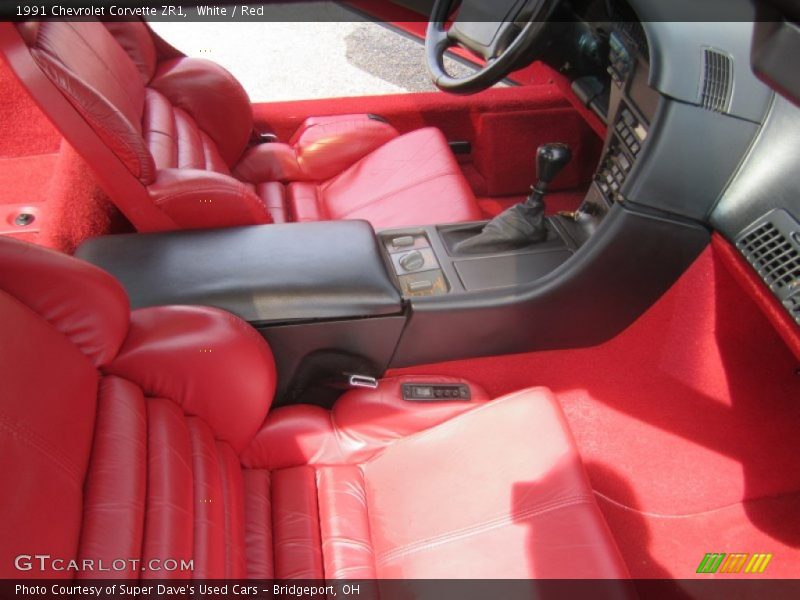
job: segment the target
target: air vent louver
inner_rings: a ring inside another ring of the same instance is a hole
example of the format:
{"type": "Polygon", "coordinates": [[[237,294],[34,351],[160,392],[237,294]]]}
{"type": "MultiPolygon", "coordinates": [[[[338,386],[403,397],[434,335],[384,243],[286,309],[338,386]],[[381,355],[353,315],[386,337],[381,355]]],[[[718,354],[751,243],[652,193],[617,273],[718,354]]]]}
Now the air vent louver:
{"type": "Polygon", "coordinates": [[[733,61],[729,56],[713,49],[705,48],[703,56],[703,76],[700,101],[705,109],[717,112],[727,112],[730,106],[733,86],[733,61]]]}
{"type": "Polygon", "coordinates": [[[781,209],[776,209],[767,214],[745,230],[737,239],[736,245],[748,261],[781,302],[795,321],[800,325],[800,226],[789,213],[781,209]]]}

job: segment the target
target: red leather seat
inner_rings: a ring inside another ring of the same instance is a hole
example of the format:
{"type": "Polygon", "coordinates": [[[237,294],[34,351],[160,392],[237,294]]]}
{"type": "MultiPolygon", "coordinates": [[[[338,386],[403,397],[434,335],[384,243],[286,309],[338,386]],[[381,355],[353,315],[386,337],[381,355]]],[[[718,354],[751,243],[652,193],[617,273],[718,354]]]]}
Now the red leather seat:
{"type": "Polygon", "coordinates": [[[273,357],[265,341],[251,326],[220,310],[196,307],[162,307],[131,311],[118,283],[101,270],[66,256],[8,239],[0,239],[0,487],[0,577],[147,577],[379,578],[544,577],[622,578],[628,574],[599,510],[559,406],[547,389],[529,389],[492,402],[473,384],[471,402],[421,403],[401,400],[401,379],[383,380],[377,390],[348,391],[330,411],[308,405],[282,407],[268,413],[276,379],[273,357]],[[193,570],[169,570],[171,561],[193,561],[193,570]],[[90,561],[95,570],[75,570],[70,561],[90,561]]]}
{"type": "MultiPolygon", "coordinates": [[[[37,65],[91,127],[131,175],[131,185],[146,187],[148,199],[178,228],[214,227],[275,222],[361,218],[381,228],[481,219],[481,211],[441,132],[432,127],[400,135],[391,125],[367,114],[309,118],[287,143],[267,143],[248,148],[254,126],[250,100],[239,82],[214,62],[186,57],[162,58],[148,27],[143,22],[80,22],[46,21],[20,24],[18,29],[37,65]]],[[[122,209],[137,228],[147,230],[162,228],[163,214],[122,209]]],[[[83,140],[71,139],[71,143],[81,153],[83,140]]],[[[28,84],[32,94],[42,93],[39,86],[28,84]]],[[[96,171],[103,172],[104,164],[93,164],[96,171]]]]}

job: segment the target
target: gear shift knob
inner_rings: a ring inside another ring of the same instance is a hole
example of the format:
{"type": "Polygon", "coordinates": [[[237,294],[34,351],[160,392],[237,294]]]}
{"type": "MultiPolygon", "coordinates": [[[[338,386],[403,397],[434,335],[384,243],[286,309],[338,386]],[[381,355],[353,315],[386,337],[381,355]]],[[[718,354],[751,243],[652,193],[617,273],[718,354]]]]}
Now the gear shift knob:
{"type": "Polygon", "coordinates": [[[560,143],[550,143],[542,145],[538,148],[537,153],[536,164],[538,181],[536,188],[540,191],[544,192],[547,186],[560,172],[569,162],[572,156],[570,147],[566,144],[560,143]]]}
{"type": "Polygon", "coordinates": [[[454,247],[455,252],[467,254],[483,252],[496,252],[517,249],[548,239],[548,227],[545,215],[545,197],[548,185],[568,163],[571,158],[571,151],[568,145],[561,143],[551,143],[540,146],[537,150],[536,164],[538,181],[532,186],[529,194],[525,201],[514,205],[496,216],[484,226],[480,233],[460,241],[454,247]]]}

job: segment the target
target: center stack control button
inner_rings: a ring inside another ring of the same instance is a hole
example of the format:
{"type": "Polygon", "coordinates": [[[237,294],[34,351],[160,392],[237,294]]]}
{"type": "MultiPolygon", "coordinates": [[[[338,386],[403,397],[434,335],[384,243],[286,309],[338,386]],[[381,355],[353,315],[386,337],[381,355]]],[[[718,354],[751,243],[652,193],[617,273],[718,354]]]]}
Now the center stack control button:
{"type": "Polygon", "coordinates": [[[416,293],[429,291],[433,289],[434,285],[434,282],[429,280],[418,280],[416,281],[412,281],[408,283],[408,287],[409,291],[416,293]]]}
{"type": "Polygon", "coordinates": [[[414,245],[414,237],[410,235],[396,237],[392,239],[392,246],[397,249],[405,248],[414,245]]]}
{"type": "Polygon", "coordinates": [[[425,259],[422,253],[418,250],[414,250],[400,258],[399,264],[407,271],[415,271],[423,267],[425,263],[425,259]]]}

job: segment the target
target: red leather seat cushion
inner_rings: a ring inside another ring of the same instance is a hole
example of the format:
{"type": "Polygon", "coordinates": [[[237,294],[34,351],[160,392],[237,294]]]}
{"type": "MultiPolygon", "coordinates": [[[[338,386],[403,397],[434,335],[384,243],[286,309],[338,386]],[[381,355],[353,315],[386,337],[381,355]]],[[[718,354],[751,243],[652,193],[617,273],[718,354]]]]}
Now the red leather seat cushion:
{"type": "MultiPolygon", "coordinates": [[[[389,123],[367,114],[308,117],[287,143],[271,143],[247,147],[254,127],[251,103],[240,83],[223,68],[210,61],[194,58],[159,58],[154,40],[145,24],[121,23],[106,26],[98,22],[59,22],[23,23],[18,28],[44,75],[61,90],[102,141],[131,174],[130,186],[142,193],[110,193],[114,200],[138,230],[220,227],[291,221],[363,219],[379,229],[476,220],[483,218],[481,210],[442,133],[431,126],[401,136],[389,123]],[[143,197],[144,187],[153,206],[144,211],[133,197],[143,197]],[[279,185],[287,185],[285,202],[281,198],[279,185]]],[[[91,165],[109,189],[121,190],[119,182],[111,182],[103,176],[117,162],[110,154],[91,151],[91,165]]],[[[79,152],[89,152],[92,142],[77,135],[70,140],[79,152]]]]}
{"type": "Polygon", "coordinates": [[[598,508],[558,403],[546,389],[527,390],[487,404],[480,390],[475,402],[417,405],[399,399],[399,380],[387,380],[375,391],[343,396],[330,416],[313,407],[288,407],[274,412],[243,457],[245,465],[247,532],[249,576],[287,578],[627,578],[627,571],[598,508]]]}
{"type": "Polygon", "coordinates": [[[337,176],[323,183],[293,183],[288,188],[289,205],[296,220],[320,220],[363,219],[369,221],[376,229],[477,220],[483,218],[480,209],[442,133],[436,128],[424,128],[398,137],[383,145],[337,176]]]}

